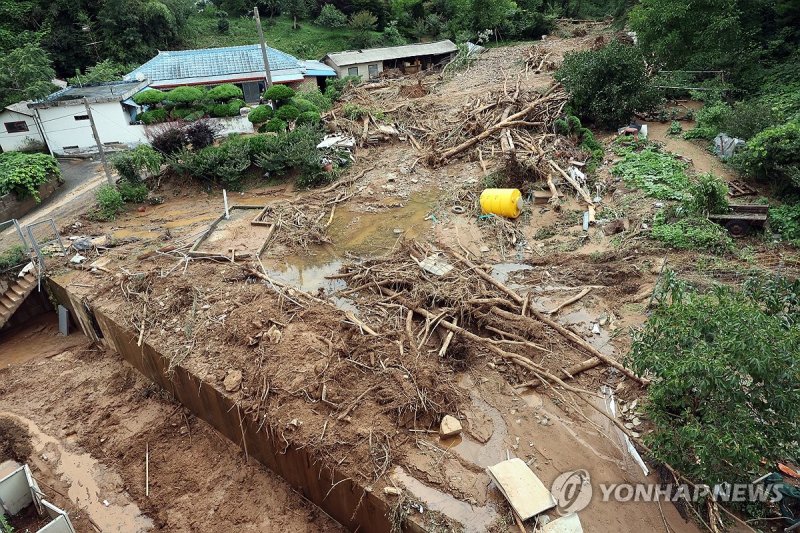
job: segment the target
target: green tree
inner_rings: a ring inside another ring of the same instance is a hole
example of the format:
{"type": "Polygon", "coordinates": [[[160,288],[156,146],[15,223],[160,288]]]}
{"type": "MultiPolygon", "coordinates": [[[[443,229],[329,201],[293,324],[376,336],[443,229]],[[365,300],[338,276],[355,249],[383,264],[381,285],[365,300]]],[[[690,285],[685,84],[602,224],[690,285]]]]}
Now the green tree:
{"type": "Polygon", "coordinates": [[[471,26],[473,30],[480,31],[490,29],[495,29],[503,23],[509,13],[513,11],[516,6],[513,0],[471,0],[470,9],[472,20],[471,26]]]}
{"type": "Polygon", "coordinates": [[[596,51],[588,51],[574,52],[566,54],[562,66],[556,73],[555,78],[562,83],[571,96],[570,103],[576,113],[584,120],[605,127],[609,127],[627,124],[635,111],[650,111],[659,100],[658,94],[650,87],[641,51],[637,47],[625,45],[613,40],[608,46],[596,51]]]}
{"type": "Polygon", "coordinates": [[[85,85],[94,83],[107,82],[121,80],[126,73],[132,69],[121,63],[116,62],[109,59],[106,59],[88,68],[83,74],[77,69],[74,76],[66,80],[71,85],[85,85]]]}
{"type": "Polygon", "coordinates": [[[309,0],[283,0],[281,11],[289,15],[293,21],[293,29],[298,29],[297,23],[298,19],[304,19],[309,16],[310,10],[309,0]]]}
{"type": "Polygon", "coordinates": [[[43,98],[55,90],[51,80],[56,76],[49,55],[40,47],[34,44],[28,44],[16,49],[0,57],[0,105],[5,106],[18,101],[43,98]]]}
{"type": "Polygon", "coordinates": [[[656,430],[646,437],[657,459],[670,464],[697,482],[711,484],[722,482],[750,482],[760,470],[760,461],[765,457],[768,463],[797,455],[800,432],[796,415],[800,397],[800,358],[800,281],[781,278],[748,280],[740,290],[718,286],[707,292],[695,292],[668,272],[665,278],[665,290],[658,295],[659,304],[642,331],[635,335],[629,361],[635,371],[652,375],[646,410],[656,430]]]}
{"type": "Polygon", "coordinates": [[[369,48],[373,43],[373,33],[377,26],[377,17],[368,11],[359,11],[351,16],[350,21],[350,26],[353,31],[352,44],[357,48],[369,48]]]}

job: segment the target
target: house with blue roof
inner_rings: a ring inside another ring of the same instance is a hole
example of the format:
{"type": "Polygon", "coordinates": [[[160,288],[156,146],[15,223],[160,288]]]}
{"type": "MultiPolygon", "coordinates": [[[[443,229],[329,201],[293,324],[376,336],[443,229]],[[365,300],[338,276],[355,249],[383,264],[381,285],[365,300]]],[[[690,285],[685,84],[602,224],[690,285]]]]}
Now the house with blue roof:
{"type": "MultiPolygon", "coordinates": [[[[211,87],[225,83],[234,83],[242,88],[245,101],[249,103],[258,102],[261,95],[266,88],[264,63],[260,44],[192,50],[160,51],[156,56],[127,75],[126,80],[149,80],[152,88],[166,90],[179,86],[191,85],[211,87]]],[[[267,47],[271,75],[273,83],[286,84],[296,89],[302,86],[311,87],[322,87],[326,78],[336,76],[336,71],[329,66],[314,60],[300,60],[289,54],[273,48],[267,47]]]]}

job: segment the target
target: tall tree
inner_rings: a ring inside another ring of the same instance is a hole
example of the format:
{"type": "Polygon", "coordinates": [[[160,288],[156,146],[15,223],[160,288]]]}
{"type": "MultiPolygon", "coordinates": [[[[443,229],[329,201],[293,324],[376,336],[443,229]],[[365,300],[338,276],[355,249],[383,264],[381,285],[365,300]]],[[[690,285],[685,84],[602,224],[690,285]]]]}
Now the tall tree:
{"type": "Polygon", "coordinates": [[[51,81],[55,76],[51,61],[47,53],[40,47],[34,44],[26,44],[0,57],[0,106],[5,106],[18,101],[42,98],[52,92],[55,88],[51,81]]]}
{"type": "Polygon", "coordinates": [[[308,17],[310,12],[310,5],[309,0],[283,0],[283,3],[281,11],[289,15],[293,20],[293,29],[297,29],[298,27],[297,23],[298,19],[303,19],[308,17]]]}

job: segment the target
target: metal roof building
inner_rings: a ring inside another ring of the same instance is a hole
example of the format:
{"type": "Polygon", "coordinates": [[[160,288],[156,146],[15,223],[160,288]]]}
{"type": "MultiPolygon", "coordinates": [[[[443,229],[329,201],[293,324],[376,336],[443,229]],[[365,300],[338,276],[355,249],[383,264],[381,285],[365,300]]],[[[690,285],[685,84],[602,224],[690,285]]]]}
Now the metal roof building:
{"type": "Polygon", "coordinates": [[[340,52],[327,54],[321,61],[334,68],[339,76],[356,75],[365,78],[374,78],[383,70],[391,68],[399,68],[405,73],[413,73],[431,66],[439,61],[452,55],[459,49],[450,39],[431,43],[422,43],[391,47],[386,47],[340,52]]]}
{"type": "MultiPolygon", "coordinates": [[[[265,74],[264,65],[260,44],[192,50],[161,51],[153,58],[128,74],[125,80],[149,79],[151,88],[166,89],[187,85],[216,85],[224,83],[241,84],[247,101],[256,101],[263,90],[265,74]]],[[[335,71],[327,66],[315,61],[301,61],[293,56],[273,48],[267,47],[272,81],[276,83],[295,84],[310,78],[335,76],[335,71]]]]}

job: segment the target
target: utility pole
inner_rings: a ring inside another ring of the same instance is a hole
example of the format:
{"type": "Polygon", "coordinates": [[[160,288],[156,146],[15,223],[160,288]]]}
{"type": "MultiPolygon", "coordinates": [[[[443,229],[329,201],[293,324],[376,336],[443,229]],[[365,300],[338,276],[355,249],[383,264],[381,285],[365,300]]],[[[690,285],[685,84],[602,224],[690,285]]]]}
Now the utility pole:
{"type": "Polygon", "coordinates": [[[84,98],[84,105],[88,116],[92,131],[98,150],[109,185],[114,186],[114,182],[106,159],[104,150],[101,142],[99,136],[87,98],[84,98]]]}
{"type": "Polygon", "coordinates": [[[270,69],[267,50],[263,32],[262,24],[261,24],[258,7],[254,7],[254,16],[258,31],[263,60],[265,68],[265,76],[267,89],[271,88],[273,84],[270,69]]]}

